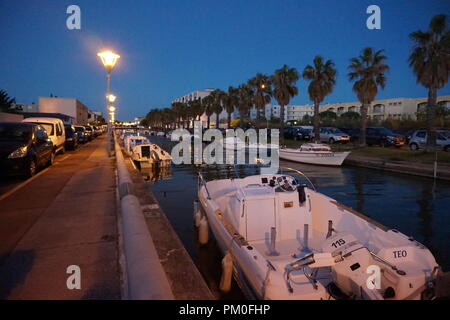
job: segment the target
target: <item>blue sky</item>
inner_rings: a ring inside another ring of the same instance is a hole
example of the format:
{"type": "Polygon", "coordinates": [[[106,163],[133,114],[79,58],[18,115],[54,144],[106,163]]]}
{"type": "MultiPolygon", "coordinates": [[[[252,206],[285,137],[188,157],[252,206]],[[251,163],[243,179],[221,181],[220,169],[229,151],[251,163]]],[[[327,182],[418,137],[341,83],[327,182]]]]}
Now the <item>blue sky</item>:
{"type": "MultiPolygon", "coordinates": [[[[297,68],[300,72],[318,54],[335,61],[338,72],[337,86],[325,102],[340,102],[356,100],[346,76],[349,59],[358,55],[366,45],[385,50],[391,68],[386,89],[378,94],[378,98],[407,97],[426,97],[427,90],[416,84],[415,78],[407,63],[411,42],[408,35],[413,31],[427,28],[432,15],[450,12],[450,0],[370,0],[323,1],[319,0],[229,0],[225,1],[203,0],[142,1],[110,0],[0,0],[0,88],[4,89],[20,103],[37,102],[37,97],[53,94],[62,97],[75,97],[94,110],[104,111],[105,73],[95,53],[103,48],[110,48],[120,53],[121,58],[112,75],[111,91],[118,94],[118,119],[127,120],[144,115],[152,108],[169,106],[173,99],[196,89],[211,88],[227,89],[229,85],[238,86],[259,72],[271,74],[284,64],[297,68]],[[81,7],[81,30],[67,30],[66,25],[66,9],[71,3],[81,7]],[[366,25],[366,7],[376,3],[381,9],[381,30],[367,30],[366,25]]],[[[298,81],[299,95],[293,99],[292,104],[309,103],[305,80],[298,81]]],[[[450,84],[439,91],[439,95],[450,95],[450,84]]]]}

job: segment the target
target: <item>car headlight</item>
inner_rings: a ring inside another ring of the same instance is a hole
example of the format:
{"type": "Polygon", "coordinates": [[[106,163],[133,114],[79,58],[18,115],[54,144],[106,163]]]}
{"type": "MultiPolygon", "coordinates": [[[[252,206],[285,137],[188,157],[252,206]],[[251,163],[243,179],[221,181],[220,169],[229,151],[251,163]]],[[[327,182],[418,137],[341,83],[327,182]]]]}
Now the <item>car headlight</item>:
{"type": "Polygon", "coordinates": [[[27,146],[23,146],[12,152],[8,157],[9,158],[20,158],[24,157],[27,153],[28,148],[27,146]]]}

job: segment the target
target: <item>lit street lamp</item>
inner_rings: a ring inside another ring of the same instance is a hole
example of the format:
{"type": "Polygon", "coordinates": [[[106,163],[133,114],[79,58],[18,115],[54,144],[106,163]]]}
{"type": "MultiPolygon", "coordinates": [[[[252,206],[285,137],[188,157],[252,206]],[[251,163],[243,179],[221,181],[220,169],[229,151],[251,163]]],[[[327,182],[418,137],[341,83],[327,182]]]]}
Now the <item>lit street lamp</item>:
{"type": "MultiPolygon", "coordinates": [[[[111,103],[115,101],[116,97],[110,93],[110,78],[111,72],[120,57],[121,56],[117,54],[110,51],[104,51],[97,54],[100,57],[103,64],[107,72],[107,84],[106,93],[107,105],[108,107],[111,103]]],[[[111,131],[114,114],[112,111],[112,114],[110,113],[109,133],[110,135],[109,139],[111,140],[112,130],[111,131]]],[[[109,149],[111,150],[111,144],[109,149]]]]}
{"type": "Polygon", "coordinates": [[[113,102],[115,101],[117,97],[113,94],[109,94],[106,96],[107,100],[111,103],[115,103],[113,102]]]}

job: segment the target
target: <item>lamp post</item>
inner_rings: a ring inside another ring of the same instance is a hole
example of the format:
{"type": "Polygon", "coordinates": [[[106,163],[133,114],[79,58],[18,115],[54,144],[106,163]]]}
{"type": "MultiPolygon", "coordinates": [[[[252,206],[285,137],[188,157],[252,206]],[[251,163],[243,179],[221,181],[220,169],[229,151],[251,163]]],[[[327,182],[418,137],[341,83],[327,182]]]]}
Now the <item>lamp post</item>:
{"type": "MultiPolygon", "coordinates": [[[[107,82],[106,93],[107,105],[108,107],[110,102],[114,102],[116,97],[110,93],[110,80],[111,72],[120,57],[121,56],[111,51],[102,51],[97,54],[100,58],[107,72],[107,82]]],[[[109,140],[107,141],[111,141],[112,137],[112,125],[111,118],[110,116],[110,121],[108,126],[109,130],[109,140]]],[[[109,150],[111,153],[111,144],[109,144],[109,150]]],[[[110,115],[111,117],[111,112],[110,115]]]]}

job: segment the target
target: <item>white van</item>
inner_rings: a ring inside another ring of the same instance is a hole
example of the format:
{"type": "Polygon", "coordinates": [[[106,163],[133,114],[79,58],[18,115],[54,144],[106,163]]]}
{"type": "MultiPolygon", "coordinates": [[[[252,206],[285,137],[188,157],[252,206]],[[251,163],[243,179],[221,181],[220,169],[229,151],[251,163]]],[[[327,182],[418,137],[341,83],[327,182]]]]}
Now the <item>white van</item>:
{"type": "Polygon", "coordinates": [[[62,120],[57,118],[43,117],[30,117],[21,121],[24,122],[35,123],[40,125],[46,129],[48,136],[51,140],[54,146],[54,150],[55,154],[59,152],[64,153],[65,151],[65,133],[64,124],[62,120]]]}

